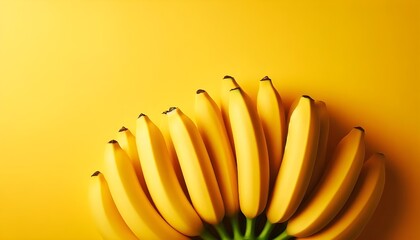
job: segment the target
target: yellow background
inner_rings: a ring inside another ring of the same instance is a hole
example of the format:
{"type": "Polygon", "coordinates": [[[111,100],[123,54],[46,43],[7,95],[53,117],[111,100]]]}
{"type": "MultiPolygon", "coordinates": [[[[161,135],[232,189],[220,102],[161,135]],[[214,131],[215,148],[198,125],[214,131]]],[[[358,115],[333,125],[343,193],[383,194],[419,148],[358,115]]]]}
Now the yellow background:
{"type": "Polygon", "coordinates": [[[334,133],[331,140],[336,141],[353,126],[360,125],[366,129],[369,151],[383,151],[387,156],[387,182],[382,202],[363,235],[362,239],[409,239],[420,238],[420,160],[420,115],[420,6],[418,1],[330,1],[94,1],[0,0],[0,239],[99,239],[90,215],[86,194],[90,174],[101,167],[104,146],[122,125],[134,129],[136,116],[141,112],[147,113],[156,122],[162,122],[161,112],[171,106],[179,106],[191,115],[195,90],[203,87],[217,99],[221,78],[226,74],[233,75],[245,89],[255,97],[259,79],[266,75],[270,75],[287,105],[300,94],[308,94],[327,103],[331,116],[334,133]]]}

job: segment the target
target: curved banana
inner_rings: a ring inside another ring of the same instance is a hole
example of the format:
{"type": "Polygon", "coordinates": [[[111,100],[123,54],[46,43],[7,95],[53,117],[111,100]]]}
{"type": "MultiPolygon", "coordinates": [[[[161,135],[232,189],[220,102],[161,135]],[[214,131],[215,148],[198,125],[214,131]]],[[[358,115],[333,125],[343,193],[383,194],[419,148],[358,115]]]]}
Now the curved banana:
{"type": "Polygon", "coordinates": [[[306,195],[307,196],[311,194],[317,183],[318,183],[324,172],[326,163],[327,162],[326,155],[328,142],[329,132],[329,118],[327,109],[326,104],[322,101],[315,101],[315,106],[319,121],[320,121],[320,131],[318,145],[317,154],[313,171],[306,195]]]}
{"type": "Polygon", "coordinates": [[[92,174],[89,189],[89,196],[90,208],[95,222],[98,230],[103,238],[107,240],[136,240],[138,239],[133,233],[124,221],[117,209],[109,191],[108,185],[102,173],[98,171],[92,174]]]}
{"type": "Polygon", "coordinates": [[[137,132],[136,130],[138,152],[140,156],[141,165],[144,172],[145,180],[154,203],[157,209],[166,221],[174,228],[185,235],[192,236],[199,236],[203,229],[203,225],[201,220],[185,195],[179,183],[174,169],[172,165],[164,138],[158,127],[144,114],[141,114],[137,120],[137,132]]]}
{"type": "Polygon", "coordinates": [[[285,112],[281,97],[273,85],[271,79],[266,76],[260,80],[258,93],[257,96],[257,107],[266,140],[269,157],[270,171],[270,187],[274,184],[277,174],[279,170],[283,154],[286,137],[286,123],[285,112]]]}
{"type": "Polygon", "coordinates": [[[246,93],[239,88],[230,89],[229,106],[229,117],[231,125],[237,161],[239,200],[240,208],[244,214],[249,219],[253,219],[265,209],[268,197],[269,179],[269,166],[268,153],[263,129],[256,110],[252,104],[250,99],[246,93]]]}
{"type": "Polygon", "coordinates": [[[137,177],[138,180],[142,188],[145,192],[150,201],[151,199],[150,194],[148,191],[145,181],[142,169],[140,165],[140,162],[136,144],[136,139],[135,137],[129,129],[123,126],[119,129],[118,133],[117,140],[120,145],[121,148],[127,153],[136,173],[137,177]]]}
{"type": "Polygon", "coordinates": [[[192,203],[197,212],[203,220],[213,225],[220,223],[225,213],[222,197],[219,188],[213,168],[208,154],[206,148],[197,128],[191,119],[186,116],[179,108],[171,107],[166,113],[168,120],[168,124],[170,133],[186,184],[192,203]]]}
{"type": "Polygon", "coordinates": [[[267,215],[268,220],[272,223],[283,222],[289,219],[294,213],[300,204],[308,187],[314,164],[316,157],[320,128],[315,109],[314,100],[308,96],[304,95],[297,102],[290,116],[289,126],[284,153],[281,166],[273,189],[271,201],[268,208],[267,215]]]}
{"type": "Polygon", "coordinates": [[[356,185],[349,199],[346,203],[342,210],[326,228],[315,234],[307,238],[301,238],[303,239],[320,240],[329,239],[333,240],[348,239],[357,239],[372,216],[380,200],[385,184],[385,160],[383,154],[377,153],[369,158],[364,164],[356,185]]]}
{"type": "Polygon", "coordinates": [[[160,121],[158,126],[162,133],[164,137],[169,154],[170,162],[172,163],[172,167],[174,170],[176,174],[178,181],[180,184],[184,193],[188,199],[190,202],[191,200],[186,186],[184,177],[183,177],[181,168],[179,164],[178,158],[174,147],[172,139],[171,139],[168,127],[168,123],[166,117],[167,116],[161,116],[160,121]]]}
{"type": "Polygon", "coordinates": [[[355,127],[343,138],[337,146],[332,158],[328,165],[326,166],[325,173],[311,195],[294,216],[289,221],[286,230],[287,234],[297,237],[307,237],[317,232],[327,225],[338,213],[342,208],[350,195],[356,183],[363,164],[365,153],[364,130],[360,127],[355,127]]]}
{"type": "Polygon", "coordinates": [[[235,155],[233,139],[232,135],[232,131],[229,119],[229,94],[231,89],[239,87],[238,83],[236,81],[232,76],[226,75],[223,79],[221,88],[220,99],[220,108],[225,125],[228,136],[230,141],[230,145],[235,155]]]}
{"type": "Polygon", "coordinates": [[[104,174],[107,176],[109,188],[113,199],[123,219],[136,236],[140,239],[186,239],[188,238],[175,230],[160,216],[146,196],[138,181],[133,167],[127,154],[122,150],[117,141],[112,140],[106,145],[105,154],[105,163],[104,174]]]}
{"type": "Polygon", "coordinates": [[[195,116],[197,127],[204,142],[213,166],[222,196],[226,213],[229,217],[239,212],[239,207],[236,162],[230,144],[229,140],[220,110],[218,106],[206,91],[200,89],[196,92],[195,105],[195,116]]]}

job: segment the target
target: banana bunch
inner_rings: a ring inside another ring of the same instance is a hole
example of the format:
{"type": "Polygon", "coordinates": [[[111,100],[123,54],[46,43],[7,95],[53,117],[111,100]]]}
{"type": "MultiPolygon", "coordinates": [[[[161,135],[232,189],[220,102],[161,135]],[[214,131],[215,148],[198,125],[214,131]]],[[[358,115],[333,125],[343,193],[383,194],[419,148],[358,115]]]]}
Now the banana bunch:
{"type": "Polygon", "coordinates": [[[172,240],[183,239],[277,239],[356,239],[360,234],[374,212],[380,200],[385,182],[385,156],[377,152],[365,160],[365,130],[361,127],[353,127],[336,146],[331,158],[327,158],[327,147],[329,132],[329,120],[326,104],[304,94],[293,103],[287,117],[284,105],[270,78],[264,77],[260,82],[256,101],[252,100],[231,75],[223,78],[220,106],[206,91],[201,89],[196,92],[194,121],[175,106],[163,112],[167,120],[167,132],[163,131],[145,114],[141,113],[137,119],[135,135],[123,126],[119,131],[117,137],[106,144],[103,170],[92,173],[89,194],[89,200],[93,218],[102,237],[107,240],[154,239],[172,240]]]}

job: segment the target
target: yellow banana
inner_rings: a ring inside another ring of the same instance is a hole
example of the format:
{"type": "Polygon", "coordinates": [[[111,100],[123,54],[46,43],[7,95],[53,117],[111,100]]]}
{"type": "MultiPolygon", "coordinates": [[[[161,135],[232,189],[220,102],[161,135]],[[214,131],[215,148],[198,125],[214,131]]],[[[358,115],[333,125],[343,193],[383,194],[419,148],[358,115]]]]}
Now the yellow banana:
{"type": "Polygon", "coordinates": [[[315,188],[313,194],[311,194],[299,210],[289,221],[286,230],[287,234],[296,237],[307,237],[317,232],[327,225],[338,213],[344,205],[355,185],[363,164],[365,152],[364,131],[362,127],[355,127],[343,138],[337,146],[332,158],[326,167],[325,172],[319,183],[315,188]]]}
{"type": "Polygon", "coordinates": [[[269,182],[269,164],[267,148],[263,129],[256,110],[252,104],[250,99],[246,93],[239,88],[230,89],[229,104],[229,119],[231,124],[233,140],[235,149],[237,162],[238,180],[239,200],[240,208],[244,214],[249,219],[253,219],[264,210],[267,202],[269,182]]]}
{"type": "Polygon", "coordinates": [[[278,173],[272,194],[271,201],[268,208],[267,215],[268,220],[272,223],[283,222],[288,220],[294,213],[300,204],[308,187],[316,156],[320,129],[318,120],[315,111],[314,100],[308,96],[304,95],[297,102],[290,116],[289,126],[284,153],[279,173],[278,173]]]}
{"type": "Polygon", "coordinates": [[[356,185],[351,195],[342,210],[326,228],[315,234],[307,238],[303,238],[301,239],[314,240],[320,240],[329,239],[333,240],[350,239],[356,239],[361,233],[373,214],[380,200],[385,184],[385,160],[383,155],[379,153],[376,153],[369,158],[364,164],[356,185]]]}
{"type": "Polygon", "coordinates": [[[195,100],[195,114],[197,127],[204,142],[214,169],[224,203],[225,211],[228,216],[231,216],[239,212],[239,208],[238,192],[237,179],[236,164],[232,149],[231,149],[229,140],[220,110],[218,106],[206,91],[200,89],[197,92],[195,100]]]}
{"type": "Polygon", "coordinates": [[[315,106],[319,121],[320,121],[320,131],[318,145],[317,154],[313,171],[306,195],[309,196],[312,192],[316,185],[318,183],[324,172],[325,166],[327,161],[326,156],[328,142],[329,132],[329,118],[326,105],[323,101],[315,101],[315,106]]]}
{"type": "Polygon", "coordinates": [[[135,137],[129,129],[123,126],[119,129],[118,134],[117,140],[121,148],[126,152],[130,159],[132,164],[133,164],[135,171],[138,177],[143,176],[138,154],[136,143],[136,139],[135,137]]]}
{"type": "Polygon", "coordinates": [[[188,239],[188,238],[172,228],[159,214],[147,198],[138,181],[133,167],[127,154],[122,150],[117,141],[112,140],[106,145],[105,154],[104,174],[107,176],[109,188],[113,199],[123,219],[136,236],[140,239],[188,239]]]}
{"type": "Polygon", "coordinates": [[[166,116],[161,116],[163,117],[159,119],[160,121],[158,126],[161,131],[163,135],[168,149],[170,161],[172,163],[172,167],[174,170],[176,174],[178,181],[181,185],[182,189],[184,193],[191,202],[188,192],[182,172],[179,163],[174,147],[169,131],[166,116]]]}
{"type": "Polygon", "coordinates": [[[92,212],[93,217],[97,227],[102,237],[106,240],[136,240],[138,239],[133,233],[124,221],[117,209],[109,191],[108,185],[102,173],[96,171],[92,176],[89,188],[89,192],[90,208],[92,212]]]}
{"type": "Polygon", "coordinates": [[[228,136],[230,141],[230,145],[235,155],[235,153],[231,127],[229,119],[229,94],[231,89],[239,87],[238,83],[236,81],[232,76],[227,75],[223,78],[220,96],[220,107],[222,115],[225,125],[228,136]]]}
{"type": "Polygon", "coordinates": [[[137,131],[136,131],[138,151],[147,186],[157,209],[167,222],[174,228],[185,235],[192,236],[199,236],[203,229],[203,225],[201,220],[185,195],[179,183],[174,169],[171,164],[169,154],[163,135],[157,126],[145,114],[141,114],[137,120],[137,131]]]}
{"type": "Polygon", "coordinates": [[[266,76],[260,81],[257,99],[257,107],[266,140],[269,157],[270,171],[270,186],[273,185],[281,164],[286,137],[286,123],[285,112],[281,97],[273,85],[271,79],[266,76]]]}
{"type": "Polygon", "coordinates": [[[146,185],[142,169],[141,168],[136,143],[136,139],[129,129],[123,126],[118,132],[118,135],[117,140],[120,145],[121,148],[127,153],[136,173],[137,177],[138,180],[142,188],[145,192],[150,201],[152,199],[151,198],[146,185]]]}
{"type": "Polygon", "coordinates": [[[174,145],[190,197],[193,205],[200,217],[207,222],[214,225],[218,224],[224,216],[225,212],[222,198],[211,162],[203,141],[196,126],[191,119],[186,116],[179,108],[171,107],[166,113],[168,120],[168,125],[171,137],[173,141],[174,145]]]}

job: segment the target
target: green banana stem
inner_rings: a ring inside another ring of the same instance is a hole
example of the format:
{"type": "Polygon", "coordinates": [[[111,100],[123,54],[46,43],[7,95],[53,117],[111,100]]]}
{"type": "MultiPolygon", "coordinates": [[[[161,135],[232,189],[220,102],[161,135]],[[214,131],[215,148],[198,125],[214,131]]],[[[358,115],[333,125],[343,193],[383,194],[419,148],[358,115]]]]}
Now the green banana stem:
{"type": "Polygon", "coordinates": [[[274,240],[287,240],[293,237],[294,236],[291,236],[287,234],[286,230],[284,230],[279,236],[273,239],[274,240]]]}
{"type": "Polygon", "coordinates": [[[243,237],[240,229],[238,215],[235,215],[231,217],[230,220],[232,224],[233,235],[233,239],[238,240],[242,239],[242,237],[243,237]]]}
{"type": "Polygon", "coordinates": [[[259,240],[268,240],[270,234],[274,227],[274,224],[271,223],[267,220],[263,229],[259,236],[256,238],[259,240]]]}
{"type": "Polygon", "coordinates": [[[222,240],[230,240],[231,238],[228,234],[226,230],[223,225],[223,222],[220,223],[216,225],[214,225],[215,228],[222,240]]]}
{"type": "Polygon", "coordinates": [[[244,237],[244,239],[254,239],[255,237],[255,224],[256,218],[250,219],[251,218],[246,218],[246,229],[244,237]]]}
{"type": "Polygon", "coordinates": [[[202,233],[200,234],[200,238],[202,238],[204,240],[217,240],[217,238],[212,235],[207,229],[204,229],[202,233]]]}

